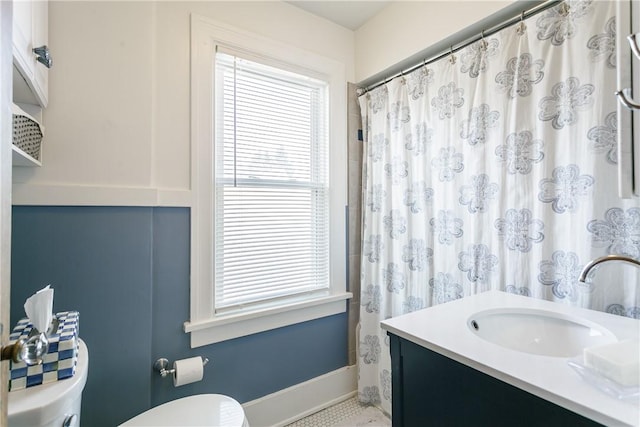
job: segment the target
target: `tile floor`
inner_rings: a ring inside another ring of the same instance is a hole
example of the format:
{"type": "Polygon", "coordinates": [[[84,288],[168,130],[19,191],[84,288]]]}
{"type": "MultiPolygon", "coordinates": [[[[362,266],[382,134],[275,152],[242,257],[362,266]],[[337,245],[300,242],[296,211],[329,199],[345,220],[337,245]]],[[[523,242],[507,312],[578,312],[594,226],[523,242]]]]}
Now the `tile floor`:
{"type": "Polygon", "coordinates": [[[344,401],[311,415],[286,426],[287,427],[330,427],[342,422],[354,416],[359,414],[365,410],[368,406],[359,403],[356,397],[344,401]]]}

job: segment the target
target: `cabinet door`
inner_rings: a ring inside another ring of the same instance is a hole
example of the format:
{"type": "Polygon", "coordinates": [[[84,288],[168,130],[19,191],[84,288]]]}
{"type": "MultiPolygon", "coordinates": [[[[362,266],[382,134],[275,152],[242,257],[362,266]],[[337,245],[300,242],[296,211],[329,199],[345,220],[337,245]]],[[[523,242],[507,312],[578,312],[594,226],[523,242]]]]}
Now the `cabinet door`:
{"type": "MultiPolygon", "coordinates": [[[[37,0],[33,2],[33,40],[32,42],[33,48],[48,45],[48,1],[37,0]]],[[[48,99],[48,77],[49,69],[36,61],[34,64],[34,84],[37,96],[41,101],[42,106],[45,107],[48,99]]]]}
{"type": "Polygon", "coordinates": [[[451,426],[499,427],[598,427],[597,423],[573,412],[451,359],[407,340],[390,334],[390,343],[392,363],[392,415],[393,427],[451,426]]]}
{"type": "Polygon", "coordinates": [[[17,91],[14,87],[14,93],[20,94],[21,98],[17,101],[28,103],[38,104],[45,108],[48,100],[48,68],[37,61],[33,48],[46,45],[48,41],[48,2],[41,0],[15,0],[13,14],[13,60],[15,68],[24,80],[30,93],[28,97],[22,96],[25,92],[21,88],[17,91]]]}
{"type": "MultiPolygon", "coordinates": [[[[12,181],[11,162],[9,158],[11,149],[12,123],[10,102],[12,65],[11,44],[12,44],[10,26],[5,24],[10,24],[11,6],[10,2],[0,0],[0,345],[4,346],[9,343],[10,320],[9,316],[10,308],[9,300],[10,289],[11,213],[11,187],[12,181]]],[[[9,362],[0,362],[0,426],[7,426],[9,362]]]]}
{"type": "Polygon", "coordinates": [[[33,2],[29,0],[17,0],[13,2],[13,46],[14,62],[25,78],[33,78],[34,60],[33,55],[30,53],[32,49],[33,27],[33,2]]]}
{"type": "MultiPolygon", "coordinates": [[[[618,169],[619,197],[628,198],[640,196],[640,109],[630,110],[618,102],[617,109],[618,155],[618,169]]],[[[637,1],[621,0],[617,3],[616,24],[617,86],[618,90],[631,89],[631,100],[636,103],[640,102],[640,58],[634,56],[627,39],[628,35],[640,32],[640,5],[637,1]]]]}

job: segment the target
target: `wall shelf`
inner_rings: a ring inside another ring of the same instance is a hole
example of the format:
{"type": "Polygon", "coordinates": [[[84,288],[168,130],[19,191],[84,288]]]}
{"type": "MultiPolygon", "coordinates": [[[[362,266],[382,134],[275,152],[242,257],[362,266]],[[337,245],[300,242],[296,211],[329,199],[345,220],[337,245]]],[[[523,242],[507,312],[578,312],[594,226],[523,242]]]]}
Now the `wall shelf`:
{"type": "Polygon", "coordinates": [[[15,145],[12,145],[12,165],[15,166],[37,167],[41,167],[42,163],[26,153],[15,145]]]}

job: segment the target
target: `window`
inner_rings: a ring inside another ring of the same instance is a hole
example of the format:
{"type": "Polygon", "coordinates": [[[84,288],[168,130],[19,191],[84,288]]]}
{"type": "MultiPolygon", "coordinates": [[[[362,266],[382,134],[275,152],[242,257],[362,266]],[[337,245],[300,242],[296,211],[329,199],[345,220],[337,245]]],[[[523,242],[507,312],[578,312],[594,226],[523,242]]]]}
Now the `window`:
{"type": "Polygon", "coordinates": [[[216,56],[215,84],[216,138],[215,211],[214,215],[215,233],[215,312],[220,313],[292,296],[302,296],[329,290],[329,251],[328,192],[327,83],[228,54],[218,49],[216,56]]]}
{"type": "Polygon", "coordinates": [[[184,325],[193,347],[343,312],[350,294],[345,292],[346,272],[345,206],[346,202],[346,108],[344,70],[339,63],[200,17],[192,16],[192,181],[194,198],[191,225],[192,229],[191,320],[184,325]]]}

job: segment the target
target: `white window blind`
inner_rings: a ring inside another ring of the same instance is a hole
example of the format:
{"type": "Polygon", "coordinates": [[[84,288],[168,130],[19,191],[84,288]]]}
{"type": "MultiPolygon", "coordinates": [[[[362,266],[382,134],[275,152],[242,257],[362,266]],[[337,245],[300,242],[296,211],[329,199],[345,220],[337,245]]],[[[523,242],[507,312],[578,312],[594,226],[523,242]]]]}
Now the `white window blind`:
{"type": "Polygon", "coordinates": [[[215,59],[215,123],[215,240],[214,259],[215,309],[217,313],[293,296],[313,295],[329,289],[329,269],[328,118],[327,82],[242,58],[233,52],[217,51],[215,59]]]}

